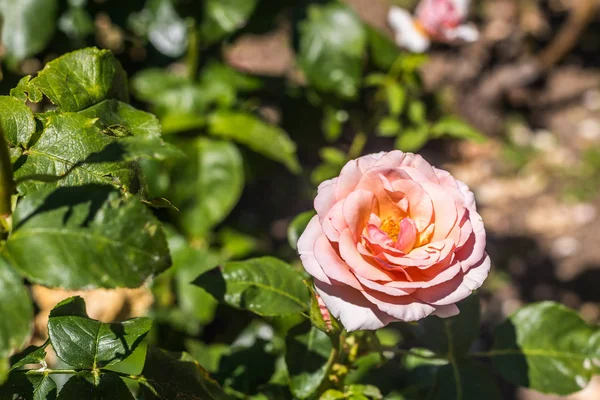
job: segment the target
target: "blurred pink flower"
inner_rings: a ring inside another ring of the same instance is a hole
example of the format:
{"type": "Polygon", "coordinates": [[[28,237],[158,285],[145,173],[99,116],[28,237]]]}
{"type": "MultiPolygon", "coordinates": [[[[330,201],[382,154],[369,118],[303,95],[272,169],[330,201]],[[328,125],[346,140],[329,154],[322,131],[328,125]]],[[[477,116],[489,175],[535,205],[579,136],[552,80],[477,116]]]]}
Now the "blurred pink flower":
{"type": "Polygon", "coordinates": [[[430,46],[432,41],[451,43],[458,41],[472,42],[477,40],[479,36],[478,30],[471,24],[465,23],[468,15],[470,0],[422,0],[417,7],[414,18],[408,11],[398,7],[391,7],[388,16],[388,21],[395,34],[395,40],[398,45],[411,51],[420,53],[426,51],[430,46]]]}

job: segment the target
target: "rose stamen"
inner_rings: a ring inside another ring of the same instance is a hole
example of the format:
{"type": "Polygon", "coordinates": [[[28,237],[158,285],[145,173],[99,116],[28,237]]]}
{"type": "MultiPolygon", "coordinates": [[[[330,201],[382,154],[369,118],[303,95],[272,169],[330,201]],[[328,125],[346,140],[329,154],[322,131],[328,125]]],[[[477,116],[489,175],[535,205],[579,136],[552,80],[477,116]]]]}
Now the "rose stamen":
{"type": "Polygon", "coordinates": [[[381,224],[380,230],[384,232],[395,242],[398,240],[398,237],[400,233],[400,226],[396,221],[396,220],[390,217],[388,217],[383,220],[381,224]]]}

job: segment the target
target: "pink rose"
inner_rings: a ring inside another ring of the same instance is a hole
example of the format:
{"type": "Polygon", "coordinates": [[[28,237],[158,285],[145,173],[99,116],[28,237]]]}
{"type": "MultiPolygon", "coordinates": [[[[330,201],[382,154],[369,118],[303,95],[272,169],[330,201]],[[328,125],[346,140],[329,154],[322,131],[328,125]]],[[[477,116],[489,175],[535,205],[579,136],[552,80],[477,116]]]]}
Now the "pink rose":
{"type": "Polygon", "coordinates": [[[415,52],[423,52],[428,49],[432,41],[451,43],[457,40],[461,40],[469,42],[476,41],[479,35],[477,29],[471,25],[465,23],[468,16],[470,0],[421,0],[416,10],[414,19],[406,10],[399,7],[391,7],[388,16],[389,23],[396,35],[396,41],[398,45],[415,52]]]}
{"type": "Polygon", "coordinates": [[[394,321],[417,321],[431,314],[445,317],[456,315],[459,311],[455,303],[465,298],[482,285],[490,270],[490,260],[485,251],[486,236],[481,216],[477,213],[473,194],[465,184],[453,178],[448,172],[433,167],[419,155],[397,151],[369,155],[348,162],[338,177],[324,182],[319,187],[314,203],[317,215],[313,217],[298,241],[298,249],[304,268],[313,277],[316,290],[333,315],[340,320],[348,331],[380,328],[394,321]]]}

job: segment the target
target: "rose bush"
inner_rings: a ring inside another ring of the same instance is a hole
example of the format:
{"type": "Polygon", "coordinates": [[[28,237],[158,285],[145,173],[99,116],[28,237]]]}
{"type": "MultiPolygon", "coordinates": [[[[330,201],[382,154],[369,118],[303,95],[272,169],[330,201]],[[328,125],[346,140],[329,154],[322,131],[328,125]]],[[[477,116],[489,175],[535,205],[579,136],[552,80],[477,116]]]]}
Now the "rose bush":
{"type": "Polygon", "coordinates": [[[339,319],[348,331],[363,329],[377,329],[393,321],[415,321],[432,314],[444,317],[456,315],[459,311],[455,303],[465,298],[481,285],[488,275],[491,261],[485,251],[486,236],[482,220],[477,212],[473,194],[465,184],[453,178],[448,172],[433,167],[419,155],[397,151],[364,156],[346,164],[338,177],[324,182],[319,187],[314,203],[317,215],[312,218],[298,241],[298,249],[304,268],[314,279],[315,289],[334,316],[339,319]]]}

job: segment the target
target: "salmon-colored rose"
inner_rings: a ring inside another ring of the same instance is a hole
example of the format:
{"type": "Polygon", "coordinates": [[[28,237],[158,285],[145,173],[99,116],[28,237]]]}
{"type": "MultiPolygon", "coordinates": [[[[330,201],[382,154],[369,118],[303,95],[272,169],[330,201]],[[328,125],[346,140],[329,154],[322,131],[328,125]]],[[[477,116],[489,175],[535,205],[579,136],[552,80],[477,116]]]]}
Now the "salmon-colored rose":
{"type": "Polygon", "coordinates": [[[376,329],[395,321],[415,321],[432,314],[444,317],[456,315],[459,311],[455,303],[465,298],[483,283],[490,269],[490,261],[485,251],[486,236],[482,220],[477,212],[473,194],[464,183],[456,180],[447,172],[433,167],[419,155],[396,151],[365,156],[349,162],[342,170],[339,177],[324,182],[320,185],[314,204],[317,214],[310,222],[298,241],[298,250],[305,269],[313,277],[316,290],[333,315],[340,320],[347,330],[376,329]]]}

